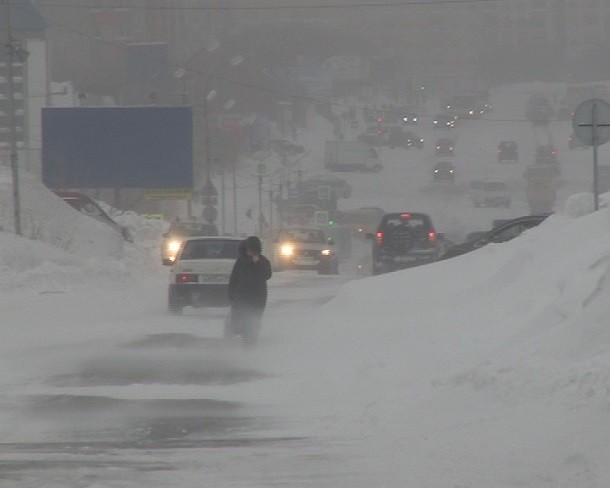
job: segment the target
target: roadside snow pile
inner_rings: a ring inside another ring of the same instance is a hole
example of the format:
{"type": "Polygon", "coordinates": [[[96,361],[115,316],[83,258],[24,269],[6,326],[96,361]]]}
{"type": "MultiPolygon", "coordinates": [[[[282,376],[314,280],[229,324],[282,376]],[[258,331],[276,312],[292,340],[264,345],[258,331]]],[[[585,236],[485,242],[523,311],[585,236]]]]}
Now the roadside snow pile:
{"type": "Polygon", "coordinates": [[[56,290],[68,285],[105,281],[122,281],[135,278],[142,272],[164,272],[160,262],[159,247],[161,235],[168,223],[162,221],[152,221],[143,219],[132,212],[116,220],[123,224],[129,219],[128,225],[136,237],[134,244],[127,243],[117,232],[106,225],[78,212],[64,202],[38,181],[26,174],[20,178],[20,200],[22,237],[15,237],[12,184],[9,169],[0,167],[0,271],[0,290],[17,290],[23,285],[37,283],[40,291],[56,290]]]}

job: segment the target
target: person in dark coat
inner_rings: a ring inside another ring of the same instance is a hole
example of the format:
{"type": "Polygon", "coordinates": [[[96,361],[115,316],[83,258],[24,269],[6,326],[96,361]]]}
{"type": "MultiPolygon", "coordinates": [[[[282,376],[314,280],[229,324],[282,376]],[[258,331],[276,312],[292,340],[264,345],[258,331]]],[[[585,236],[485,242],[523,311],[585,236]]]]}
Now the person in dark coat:
{"type": "Polygon", "coordinates": [[[250,236],[239,245],[239,254],[231,272],[228,289],[230,305],[230,312],[225,325],[225,338],[234,335],[241,335],[247,345],[255,343],[262,324],[262,317],[267,301],[267,283],[272,274],[270,262],[262,253],[262,247],[260,239],[255,236],[250,236]]]}

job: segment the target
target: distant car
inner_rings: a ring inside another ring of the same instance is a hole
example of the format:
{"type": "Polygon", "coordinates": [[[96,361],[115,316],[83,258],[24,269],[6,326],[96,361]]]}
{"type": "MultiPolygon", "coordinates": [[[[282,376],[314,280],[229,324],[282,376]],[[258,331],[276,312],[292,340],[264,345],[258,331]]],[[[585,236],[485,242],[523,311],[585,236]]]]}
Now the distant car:
{"type": "Polygon", "coordinates": [[[493,180],[473,180],[470,185],[472,202],[475,207],[503,207],[508,208],[511,204],[511,194],[507,183],[503,181],[493,180]]]}
{"type": "Polygon", "coordinates": [[[314,176],[301,183],[307,189],[318,187],[329,187],[335,194],[336,198],[349,198],[352,193],[352,186],[344,179],[340,178],[333,174],[319,174],[314,176]]]}
{"type": "Polygon", "coordinates": [[[569,150],[573,150],[579,148],[585,148],[589,147],[580,141],[580,139],[576,137],[577,136],[573,133],[572,133],[569,138],[568,143],[569,150]]]}
{"type": "Polygon", "coordinates": [[[173,264],[180,249],[183,242],[189,237],[206,236],[218,236],[218,230],[215,224],[201,221],[186,221],[176,220],[171,223],[167,232],[163,234],[161,245],[161,254],[162,264],[167,265],[173,264]]]}
{"type": "Polygon", "coordinates": [[[455,116],[447,114],[437,114],[433,120],[433,127],[436,129],[451,129],[455,127],[457,120],[455,116]]]}
{"type": "Polygon", "coordinates": [[[408,125],[418,125],[419,121],[419,114],[410,112],[412,113],[404,113],[401,118],[403,124],[408,125]]]}
{"type": "Polygon", "coordinates": [[[501,141],[498,145],[497,150],[498,162],[510,161],[519,162],[519,152],[517,143],[514,141],[501,141]]]}
{"type": "Polygon", "coordinates": [[[111,218],[96,201],[83,193],[70,191],[63,191],[59,190],[54,192],[59,197],[65,202],[78,211],[83,214],[109,226],[121,235],[125,241],[133,243],[133,237],[127,227],[121,225],[111,218]]]}
{"type": "Polygon", "coordinates": [[[405,131],[401,126],[393,126],[388,129],[387,145],[388,145],[392,148],[400,147],[405,149],[414,148],[422,149],[424,144],[424,139],[418,135],[411,131],[405,131]]]}
{"type": "Polygon", "coordinates": [[[273,266],[276,271],[289,270],[315,270],[320,274],[338,274],[338,258],[333,239],[328,239],[322,228],[308,227],[295,227],[281,230],[274,241],[273,258],[273,266]]]}
{"type": "Polygon", "coordinates": [[[406,148],[412,148],[423,149],[424,145],[424,139],[417,134],[411,131],[405,131],[404,135],[405,145],[406,148]]]}
{"type": "Polygon", "coordinates": [[[374,275],[433,262],[437,259],[442,249],[442,236],[437,235],[429,215],[421,213],[402,212],[404,213],[391,213],[384,215],[376,230],[376,234],[366,234],[369,238],[373,239],[372,255],[373,261],[372,274],[374,275]]]}
{"type": "Polygon", "coordinates": [[[440,138],[437,142],[435,148],[435,155],[446,156],[454,156],[455,147],[455,143],[452,139],[444,138],[440,138]]]}
{"type": "Polygon", "coordinates": [[[550,214],[542,214],[538,215],[529,215],[516,218],[508,221],[483,234],[477,233],[472,239],[460,244],[456,244],[450,248],[440,256],[439,260],[443,260],[458,256],[473,251],[490,243],[503,243],[513,239],[527,230],[537,226],[547,218],[550,214]]]}
{"type": "Polygon", "coordinates": [[[169,274],[168,301],[168,308],[171,313],[180,314],[185,306],[200,307],[208,306],[217,307],[228,306],[228,285],[231,272],[238,254],[238,247],[242,239],[231,237],[194,237],[184,240],[178,253],[174,264],[171,268],[169,274]]]}
{"type": "Polygon", "coordinates": [[[537,146],[535,154],[535,162],[539,164],[548,163],[558,163],[558,151],[553,147],[555,146],[548,144],[550,145],[541,145],[537,146]]]}
{"type": "Polygon", "coordinates": [[[433,171],[433,181],[437,182],[441,181],[445,181],[454,182],[455,178],[455,168],[451,162],[444,161],[440,161],[434,166],[433,171]]]}

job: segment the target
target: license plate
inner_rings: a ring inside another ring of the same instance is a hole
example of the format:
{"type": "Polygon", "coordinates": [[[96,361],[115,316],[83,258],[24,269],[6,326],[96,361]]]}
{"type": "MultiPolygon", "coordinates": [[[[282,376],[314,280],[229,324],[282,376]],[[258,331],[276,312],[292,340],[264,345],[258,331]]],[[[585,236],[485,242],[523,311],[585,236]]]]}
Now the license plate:
{"type": "Polygon", "coordinates": [[[228,276],[224,275],[199,275],[199,283],[212,284],[227,284],[228,282],[228,276]]]}
{"type": "Polygon", "coordinates": [[[314,260],[296,260],[294,261],[296,265],[306,266],[310,266],[317,265],[318,263],[318,261],[314,260]]]}
{"type": "Polygon", "coordinates": [[[418,258],[411,256],[396,256],[395,259],[395,261],[400,262],[411,262],[416,260],[418,258]]]}

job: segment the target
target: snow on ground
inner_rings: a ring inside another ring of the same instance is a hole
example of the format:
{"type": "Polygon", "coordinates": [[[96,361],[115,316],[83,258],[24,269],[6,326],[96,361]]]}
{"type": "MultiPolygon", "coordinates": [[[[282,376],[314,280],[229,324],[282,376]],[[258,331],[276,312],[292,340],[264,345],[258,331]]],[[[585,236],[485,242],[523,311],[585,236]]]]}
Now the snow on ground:
{"type": "MultiPolygon", "coordinates": [[[[604,487],[610,485],[610,388],[610,208],[591,213],[591,196],[585,193],[567,199],[547,221],[509,243],[488,246],[464,256],[413,269],[349,282],[334,299],[305,316],[280,323],[276,316],[265,325],[267,333],[277,335],[274,343],[261,349],[257,363],[273,376],[245,384],[205,388],[206,398],[218,397],[255,402],[293,418],[295,432],[323,436],[348,462],[341,467],[353,473],[353,486],[503,487],[604,487]]],[[[79,320],[37,315],[45,294],[59,292],[92,301],[110,287],[124,295],[145,293],[141,283],[164,285],[165,273],[155,256],[159,229],[142,231],[143,239],[120,251],[119,244],[108,231],[56,203],[51,195],[31,181],[24,190],[24,209],[28,216],[25,235],[39,240],[11,236],[8,191],[1,192],[4,231],[0,236],[0,288],[4,303],[32,303],[32,311],[19,309],[19,316],[30,317],[24,333],[0,329],[3,351],[54,341],[46,331],[53,329],[64,337],[86,335],[79,320]]],[[[269,451],[266,466],[285,473],[281,456],[269,451]]],[[[222,486],[222,469],[207,473],[209,486],[222,486]]],[[[369,186],[360,182],[354,178],[364,194],[363,203],[373,196],[369,186]]],[[[4,368],[2,382],[11,385],[11,370],[4,368]]],[[[157,385],[158,395],[172,394],[172,388],[157,385]]],[[[215,452],[215,467],[223,467],[222,453],[215,452]]],[[[4,190],[10,180],[5,170],[0,176],[4,190]]],[[[231,464],[231,470],[247,469],[250,464],[231,464]]],[[[105,331],[97,329],[90,333],[103,337],[105,331]]],[[[313,480],[316,472],[303,474],[313,480]]]]}

